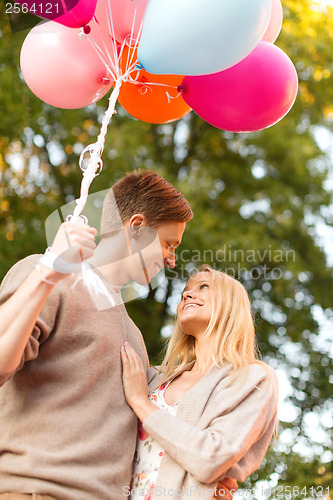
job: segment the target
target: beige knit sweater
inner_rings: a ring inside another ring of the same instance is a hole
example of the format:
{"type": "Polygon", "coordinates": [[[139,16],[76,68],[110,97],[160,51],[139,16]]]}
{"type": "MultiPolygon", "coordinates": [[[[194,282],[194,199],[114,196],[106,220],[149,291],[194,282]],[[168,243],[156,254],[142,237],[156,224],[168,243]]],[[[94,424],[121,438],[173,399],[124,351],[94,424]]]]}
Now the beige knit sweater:
{"type": "MultiPolygon", "coordinates": [[[[230,383],[230,365],[223,368],[213,367],[202,379],[183,395],[178,405],[176,417],[161,409],[154,412],[143,420],[143,427],[165,450],[158,476],[155,492],[156,498],[181,499],[209,499],[211,490],[216,486],[218,480],[228,476],[242,482],[259,467],[270,443],[276,422],[278,395],[277,379],[273,370],[267,366],[267,371],[258,364],[252,364],[249,369],[246,379],[241,383],[237,382],[230,383]]],[[[149,384],[151,392],[160,385],[161,377],[154,368],[149,368],[149,384]]]]}
{"type": "MultiPolygon", "coordinates": [[[[125,400],[122,385],[120,348],[127,339],[147,365],[147,356],[141,333],[129,318],[123,305],[97,312],[83,286],[79,284],[72,291],[70,278],[66,278],[56,285],[42,310],[25,351],[21,368],[8,379],[9,375],[0,374],[0,433],[0,492],[35,493],[48,494],[60,500],[119,500],[123,497],[123,487],[129,484],[137,432],[137,419],[125,400]]],[[[6,276],[0,290],[0,303],[6,301],[33,268],[39,256],[30,256],[14,266],[6,276]]]]}

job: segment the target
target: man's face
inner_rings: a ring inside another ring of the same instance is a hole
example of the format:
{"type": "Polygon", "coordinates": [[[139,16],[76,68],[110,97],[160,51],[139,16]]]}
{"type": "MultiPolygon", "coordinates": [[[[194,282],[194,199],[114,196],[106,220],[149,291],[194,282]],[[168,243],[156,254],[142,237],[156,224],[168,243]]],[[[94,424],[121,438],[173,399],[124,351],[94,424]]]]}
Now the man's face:
{"type": "Polygon", "coordinates": [[[180,245],[184,231],[186,226],[185,222],[172,222],[166,222],[162,224],[157,228],[157,232],[160,242],[163,257],[164,267],[175,268],[175,249],[180,245]]]}
{"type": "MultiPolygon", "coordinates": [[[[139,266],[136,266],[136,276],[131,278],[141,284],[149,284],[152,278],[154,278],[163,267],[175,268],[175,250],[181,242],[186,223],[173,221],[163,223],[156,229],[148,228],[155,233],[155,237],[149,244],[144,246],[141,251],[141,257],[142,269],[144,276],[144,280],[139,275],[139,266]]],[[[138,240],[142,242],[142,236],[146,233],[144,225],[141,229],[143,230],[141,235],[138,240]]]]}

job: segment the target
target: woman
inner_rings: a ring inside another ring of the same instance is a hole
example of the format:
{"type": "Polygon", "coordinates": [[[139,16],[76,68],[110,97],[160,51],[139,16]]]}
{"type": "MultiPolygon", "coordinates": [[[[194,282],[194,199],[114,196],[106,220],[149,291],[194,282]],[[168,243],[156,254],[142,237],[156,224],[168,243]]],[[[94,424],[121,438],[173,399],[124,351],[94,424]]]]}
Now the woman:
{"type": "Polygon", "coordinates": [[[204,266],[188,280],[177,308],[178,321],[175,331],[171,338],[165,358],[159,370],[151,368],[149,374],[149,387],[141,360],[128,344],[121,348],[124,389],[127,401],[142,423],[139,427],[139,436],[132,483],[132,499],[143,498],[142,490],[149,491],[144,498],[213,498],[218,481],[228,477],[241,482],[258,468],[266,452],[275,428],[278,396],[276,376],[270,367],[258,359],[250,302],[244,287],[233,278],[208,266],[204,266]]]}

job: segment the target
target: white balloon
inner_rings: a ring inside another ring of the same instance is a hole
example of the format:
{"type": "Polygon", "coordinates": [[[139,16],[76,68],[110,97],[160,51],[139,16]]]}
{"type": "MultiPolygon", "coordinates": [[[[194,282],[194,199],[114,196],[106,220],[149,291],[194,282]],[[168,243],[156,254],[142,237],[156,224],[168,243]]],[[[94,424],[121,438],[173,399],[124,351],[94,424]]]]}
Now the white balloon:
{"type": "Polygon", "coordinates": [[[151,0],[146,10],[138,52],[138,58],[141,65],[149,72],[159,74],[203,75],[217,72],[233,66],[249,55],[263,37],[269,22],[271,11],[271,0],[151,0]]]}

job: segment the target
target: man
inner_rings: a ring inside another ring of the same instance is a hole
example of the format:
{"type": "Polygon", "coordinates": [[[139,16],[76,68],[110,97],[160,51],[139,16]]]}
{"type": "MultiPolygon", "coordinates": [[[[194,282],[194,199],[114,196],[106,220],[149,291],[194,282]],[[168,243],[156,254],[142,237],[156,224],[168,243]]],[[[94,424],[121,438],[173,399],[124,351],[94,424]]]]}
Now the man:
{"type": "Polygon", "coordinates": [[[128,316],[119,296],[119,288],[129,279],[149,281],[163,265],[172,268],[175,264],[174,250],[181,242],[186,223],[192,219],[192,211],[186,199],[170,184],[153,171],[130,173],[115,184],[104,202],[101,224],[102,238],[97,247],[95,242],[96,230],[86,225],[67,223],[61,224],[47,257],[30,256],[16,264],[5,277],[0,292],[1,314],[0,337],[0,397],[0,498],[11,500],[26,498],[49,500],[120,500],[123,496],[123,487],[129,484],[137,432],[136,417],[125,401],[121,378],[120,348],[126,340],[135,348],[147,367],[148,359],[141,333],[128,316]],[[83,260],[90,259],[94,270],[100,277],[115,300],[116,307],[96,308],[82,281],[72,288],[71,278],[56,265],[59,256],[75,266],[83,260]],[[144,250],[139,244],[139,252],[133,252],[133,243],[138,245],[145,227],[153,227],[157,232],[163,263],[155,251],[149,252],[140,269],[137,258],[144,250]]]}

